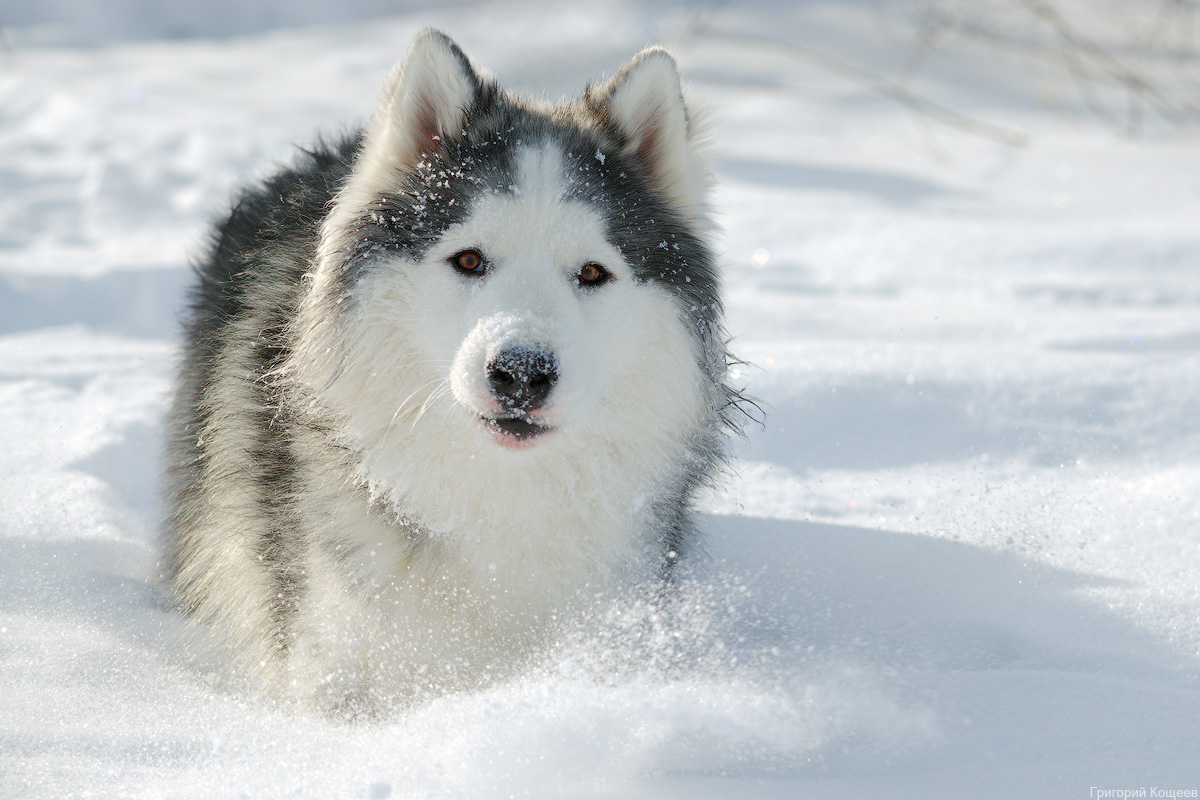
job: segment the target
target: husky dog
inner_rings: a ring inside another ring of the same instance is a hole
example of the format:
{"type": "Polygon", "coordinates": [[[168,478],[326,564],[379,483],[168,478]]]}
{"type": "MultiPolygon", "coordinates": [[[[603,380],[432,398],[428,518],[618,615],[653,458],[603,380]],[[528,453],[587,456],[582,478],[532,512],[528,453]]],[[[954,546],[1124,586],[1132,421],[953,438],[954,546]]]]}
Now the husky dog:
{"type": "Polygon", "coordinates": [[[649,48],[575,102],[552,104],[506,92],[442,33],[425,31],[386,83],[379,109],[365,129],[337,144],[321,144],[238,201],[201,263],[188,317],[182,369],[171,415],[169,577],[180,603],[274,691],[330,710],[372,708],[482,684],[534,651],[569,610],[618,584],[661,574],[694,539],[688,506],[722,461],[737,395],[726,383],[727,354],[706,203],[709,180],[675,64],[665,49],[649,48]]]}

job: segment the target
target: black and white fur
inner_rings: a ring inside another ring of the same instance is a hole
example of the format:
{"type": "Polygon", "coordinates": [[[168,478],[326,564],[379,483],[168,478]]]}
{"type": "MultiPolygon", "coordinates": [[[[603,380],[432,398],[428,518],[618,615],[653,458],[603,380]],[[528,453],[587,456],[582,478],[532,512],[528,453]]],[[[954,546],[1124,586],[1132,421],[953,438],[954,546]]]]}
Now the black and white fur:
{"type": "Polygon", "coordinates": [[[650,577],[687,550],[693,536],[688,505],[721,463],[737,395],[725,382],[727,358],[706,201],[709,180],[672,56],[652,47],[572,103],[550,104],[505,92],[443,35],[427,30],[389,78],[375,118],[359,134],[306,151],[297,164],[242,195],[201,264],[188,318],[183,364],[171,416],[169,574],[178,601],[274,691],[327,708],[357,710],[481,684],[533,649],[576,604],[627,580],[650,577]]]}

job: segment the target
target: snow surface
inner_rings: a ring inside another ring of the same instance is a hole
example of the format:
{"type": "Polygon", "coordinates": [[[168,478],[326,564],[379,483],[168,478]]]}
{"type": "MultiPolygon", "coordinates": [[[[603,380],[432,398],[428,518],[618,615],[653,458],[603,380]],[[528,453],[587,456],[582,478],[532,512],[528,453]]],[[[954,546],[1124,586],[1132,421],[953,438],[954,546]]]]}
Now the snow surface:
{"type": "Polygon", "coordinates": [[[302,28],[275,28],[284,3],[222,4],[190,28],[154,3],[4,3],[6,30],[0,78],[0,797],[404,797],[1096,797],[1099,790],[1200,790],[1200,179],[1196,141],[1152,120],[1141,138],[1123,140],[1085,113],[1061,70],[959,44],[924,65],[913,88],[1025,142],[1020,148],[956,131],[883,98],[812,52],[894,75],[909,55],[886,45],[866,2],[678,5],[607,0],[404,8],[381,18],[386,3],[300,4],[302,28]],[[673,45],[696,92],[710,104],[728,280],[728,320],[751,392],[766,410],[766,426],[750,430],[727,490],[704,501],[709,557],[681,589],[668,619],[614,601],[521,679],[483,692],[442,698],[382,724],[346,727],[274,707],[240,690],[190,647],[181,622],[155,586],[158,454],[188,257],[238,184],[264,174],[300,143],[368,115],[383,76],[421,26],[439,25],[507,83],[554,95],[574,92],[651,41],[673,45]],[[178,32],[239,37],[167,40],[178,32]]]}

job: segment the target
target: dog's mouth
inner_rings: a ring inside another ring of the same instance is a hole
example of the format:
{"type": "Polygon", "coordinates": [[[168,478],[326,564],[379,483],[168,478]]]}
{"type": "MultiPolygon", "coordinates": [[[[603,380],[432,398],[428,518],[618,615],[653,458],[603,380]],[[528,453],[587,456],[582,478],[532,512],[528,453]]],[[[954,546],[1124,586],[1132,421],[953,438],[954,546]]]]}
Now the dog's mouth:
{"type": "Polygon", "coordinates": [[[488,429],[507,437],[511,437],[519,442],[524,442],[535,438],[552,430],[552,427],[539,423],[527,416],[515,416],[513,417],[481,417],[484,424],[488,429]]]}

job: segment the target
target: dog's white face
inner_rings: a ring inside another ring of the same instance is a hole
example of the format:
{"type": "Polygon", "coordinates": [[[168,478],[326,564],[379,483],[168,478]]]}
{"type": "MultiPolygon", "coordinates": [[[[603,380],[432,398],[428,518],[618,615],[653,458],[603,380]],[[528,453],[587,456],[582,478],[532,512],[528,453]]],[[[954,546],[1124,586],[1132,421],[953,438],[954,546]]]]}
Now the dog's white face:
{"type": "Polygon", "coordinates": [[[561,199],[566,194],[558,149],[548,145],[519,153],[516,190],[510,194],[481,196],[465,222],[451,227],[423,261],[421,277],[430,279],[430,289],[452,298],[455,322],[430,349],[453,347],[448,378],[456,405],[492,444],[511,449],[533,449],[599,415],[606,388],[620,381],[620,365],[639,358],[632,328],[638,326],[638,304],[646,302],[619,252],[605,239],[603,221],[585,203],[561,199]]]}
{"type": "Polygon", "coordinates": [[[397,364],[397,382],[411,392],[388,411],[396,424],[418,426],[425,417],[448,435],[493,449],[532,451],[560,439],[599,433],[605,439],[621,438],[618,431],[647,422],[668,423],[670,418],[695,412],[665,390],[696,369],[694,349],[667,292],[634,280],[634,273],[606,238],[603,219],[587,203],[567,199],[560,152],[549,144],[519,152],[516,191],[481,195],[463,222],[450,227],[419,263],[399,263],[373,272],[357,295],[362,298],[359,312],[376,324],[393,326],[409,345],[421,385],[413,386],[408,365],[397,364]]]}
{"type": "MultiPolygon", "coordinates": [[[[674,453],[703,410],[696,346],[668,290],[639,279],[606,237],[604,220],[587,202],[568,199],[561,152],[549,143],[519,151],[512,191],[480,194],[462,221],[449,227],[417,262],[387,255],[372,267],[344,302],[340,374],[322,394],[346,417],[370,484],[406,510],[412,498],[440,496],[429,481],[442,481],[444,491],[469,492],[469,483],[513,484],[508,496],[516,508],[528,490],[529,475],[558,471],[550,486],[595,480],[594,471],[608,472],[607,481],[615,487],[662,469],[661,453],[674,453]]],[[[455,519],[425,512],[421,521],[432,527],[452,527],[455,519]]]]}

